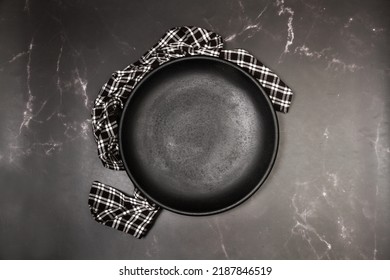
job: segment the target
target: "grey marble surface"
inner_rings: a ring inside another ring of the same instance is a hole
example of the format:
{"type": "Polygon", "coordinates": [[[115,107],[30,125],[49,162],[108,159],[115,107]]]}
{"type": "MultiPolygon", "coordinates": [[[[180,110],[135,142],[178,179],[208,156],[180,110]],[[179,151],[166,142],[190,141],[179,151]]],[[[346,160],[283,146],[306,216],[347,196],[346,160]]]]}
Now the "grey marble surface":
{"type": "Polygon", "coordinates": [[[214,1],[153,0],[143,1],[21,1],[3,0],[0,6],[0,259],[349,259],[390,259],[389,84],[389,1],[282,0],[214,1]],[[90,123],[91,108],[99,90],[113,72],[137,60],[169,27],[194,24],[217,32],[225,38],[227,48],[241,47],[246,49],[281,76],[296,94],[289,114],[278,114],[281,133],[279,154],[271,175],[258,192],[242,205],[222,214],[204,217],[189,217],[163,211],[148,235],[141,240],[96,223],[90,215],[87,203],[89,189],[93,180],[101,180],[131,194],[133,187],[125,172],[116,172],[104,168],[98,158],[90,123]]]}

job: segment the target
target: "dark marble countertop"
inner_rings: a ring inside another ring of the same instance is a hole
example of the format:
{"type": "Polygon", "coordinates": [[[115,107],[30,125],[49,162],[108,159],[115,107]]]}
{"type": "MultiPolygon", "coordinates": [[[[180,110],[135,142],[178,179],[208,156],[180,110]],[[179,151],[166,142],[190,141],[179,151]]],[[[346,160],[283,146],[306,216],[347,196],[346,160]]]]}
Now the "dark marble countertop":
{"type": "Polygon", "coordinates": [[[390,259],[390,254],[389,81],[389,1],[262,0],[234,1],[185,1],[179,0],[157,1],[81,1],[18,1],[6,0],[0,2],[0,239],[0,259],[277,259],[390,259]],[[190,217],[163,211],[147,236],[141,240],[97,223],[91,217],[87,202],[92,180],[99,180],[131,194],[133,187],[125,172],[112,171],[103,167],[98,157],[91,129],[91,108],[100,88],[114,72],[135,61],[158,40],[167,29],[183,25],[195,25],[215,31],[225,38],[227,48],[245,48],[278,74],[296,93],[289,114],[278,114],[281,132],[279,153],[274,167],[265,184],[247,201],[234,209],[217,215],[202,217],[190,217]]]}

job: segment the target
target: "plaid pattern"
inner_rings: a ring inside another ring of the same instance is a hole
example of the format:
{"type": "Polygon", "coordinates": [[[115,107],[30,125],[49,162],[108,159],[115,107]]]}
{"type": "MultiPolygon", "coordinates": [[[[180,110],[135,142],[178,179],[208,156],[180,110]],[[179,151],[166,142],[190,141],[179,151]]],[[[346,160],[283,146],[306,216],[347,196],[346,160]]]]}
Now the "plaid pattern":
{"type": "MultiPolygon", "coordinates": [[[[136,62],[119,71],[114,72],[109,80],[101,89],[94,103],[92,111],[92,125],[94,137],[97,144],[99,157],[105,167],[115,170],[124,170],[124,166],[120,156],[118,136],[119,136],[119,125],[120,117],[127,99],[136,85],[151,71],[168,61],[187,56],[200,55],[218,57],[229,61],[241,67],[258,80],[270,98],[275,110],[287,113],[290,105],[293,93],[280,78],[246,51],[241,49],[229,50],[223,50],[223,42],[221,37],[216,33],[197,27],[184,26],[170,29],[157,43],[136,62]]],[[[140,192],[136,190],[134,198],[126,198],[127,203],[119,209],[115,203],[120,203],[110,198],[121,199],[126,196],[121,196],[119,191],[111,187],[95,182],[91,190],[90,205],[94,218],[99,222],[132,234],[137,237],[141,237],[145,232],[148,225],[158,210],[150,204],[141,211],[136,211],[139,204],[146,203],[140,192]],[[98,187],[102,190],[100,194],[96,194],[98,187]],[[104,197],[110,194],[111,197],[104,197]]]]}
{"type": "Polygon", "coordinates": [[[149,203],[140,193],[136,188],[134,192],[134,197],[131,197],[112,187],[96,181],[93,183],[90,191],[88,203],[90,208],[91,213],[95,220],[100,223],[132,235],[138,238],[144,237],[152,223],[153,219],[160,209],[154,205],[149,203]]]}
{"type": "Polygon", "coordinates": [[[253,76],[261,85],[268,96],[269,96],[275,110],[280,112],[287,113],[290,106],[293,94],[291,89],[273,72],[265,66],[245,50],[241,49],[236,49],[234,50],[221,50],[221,58],[227,60],[236,64],[253,76]]]}
{"type": "Polygon", "coordinates": [[[220,36],[215,33],[200,28],[190,27],[181,27],[169,30],[158,42],[158,43],[142,56],[140,60],[126,67],[124,70],[116,71],[102,88],[95,101],[92,112],[92,123],[94,136],[98,147],[98,154],[104,166],[110,169],[117,170],[124,170],[124,166],[120,158],[119,145],[118,140],[120,115],[126,101],[134,87],[141,81],[144,76],[157,67],[173,59],[191,55],[204,55],[218,57],[222,46],[222,40],[220,36]]]}

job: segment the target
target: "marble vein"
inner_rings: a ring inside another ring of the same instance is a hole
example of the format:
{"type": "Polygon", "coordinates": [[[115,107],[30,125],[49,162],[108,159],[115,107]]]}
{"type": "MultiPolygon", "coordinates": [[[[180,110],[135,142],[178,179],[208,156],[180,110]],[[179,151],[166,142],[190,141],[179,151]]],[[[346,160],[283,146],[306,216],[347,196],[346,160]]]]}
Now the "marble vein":
{"type": "Polygon", "coordinates": [[[88,109],[89,109],[89,99],[87,93],[87,91],[88,81],[80,76],[79,70],[77,66],[74,71],[76,77],[75,77],[74,81],[74,85],[79,87],[79,90],[75,92],[77,93],[75,94],[80,94],[82,97],[84,102],[84,106],[88,109]]]}
{"type": "Polygon", "coordinates": [[[224,238],[220,229],[218,221],[215,218],[215,229],[213,225],[209,220],[207,223],[212,230],[218,235],[219,242],[221,247],[221,249],[226,258],[229,259],[229,255],[226,250],[224,242],[224,238]]]}
{"type": "Polygon", "coordinates": [[[359,65],[355,63],[346,63],[340,58],[328,53],[333,49],[329,47],[323,49],[319,51],[312,50],[305,44],[301,45],[303,46],[299,46],[294,49],[294,54],[304,57],[306,57],[313,60],[313,61],[318,60],[324,61],[326,64],[325,71],[340,71],[344,73],[348,71],[352,73],[363,69],[363,66],[359,65]]]}
{"type": "Polygon", "coordinates": [[[281,56],[289,52],[289,48],[293,43],[295,35],[294,34],[293,24],[294,12],[290,7],[285,7],[285,5],[284,0],[276,0],[276,6],[279,7],[278,15],[280,16],[286,14],[288,15],[287,28],[287,38],[283,53],[282,52],[281,56]]]}
{"type": "Polygon", "coordinates": [[[75,140],[81,137],[82,138],[86,140],[89,138],[89,134],[91,125],[91,119],[87,119],[81,122],[75,121],[71,121],[67,120],[67,116],[63,114],[59,113],[57,113],[57,117],[61,122],[63,126],[65,129],[63,133],[66,138],[71,141],[75,140]]]}
{"type": "MultiPolygon", "coordinates": [[[[6,63],[10,64],[27,55],[25,67],[26,78],[25,79],[27,100],[24,105],[21,123],[17,123],[19,130],[15,129],[17,134],[10,136],[6,154],[2,154],[3,161],[7,155],[8,163],[21,167],[21,159],[32,154],[43,156],[50,156],[57,152],[62,151],[62,147],[67,142],[79,139],[89,140],[90,127],[91,119],[77,120],[72,120],[71,117],[66,115],[61,112],[61,106],[65,97],[65,91],[67,92],[71,89],[74,94],[82,96],[82,108],[89,110],[90,101],[87,94],[88,82],[86,78],[86,69],[82,76],[78,67],[76,66],[70,71],[71,77],[69,80],[64,82],[61,77],[61,66],[63,59],[67,37],[64,35],[61,40],[62,42],[58,52],[57,58],[54,62],[56,79],[54,82],[59,96],[59,101],[53,108],[53,112],[49,115],[40,120],[37,117],[49,103],[49,99],[43,100],[37,105],[36,96],[31,85],[33,78],[35,61],[32,57],[36,46],[34,35],[31,39],[26,51],[18,53],[8,60],[6,63]],[[60,126],[55,129],[63,129],[63,133],[64,137],[49,137],[36,142],[29,137],[25,137],[22,133],[25,129],[29,129],[29,133],[34,133],[30,124],[33,122],[45,126],[50,126],[52,122],[48,123],[54,118],[59,122],[60,126]]],[[[80,52],[70,45],[72,53],[76,56],[81,56],[80,52]]],[[[82,56],[79,60],[85,64],[82,56]]]]}
{"type": "Polygon", "coordinates": [[[342,72],[346,72],[347,70],[351,72],[354,72],[363,68],[363,67],[358,65],[354,63],[348,64],[344,62],[337,58],[333,58],[328,64],[325,70],[331,70],[329,69],[336,70],[341,70],[342,72]]]}
{"type": "Polygon", "coordinates": [[[19,128],[19,135],[21,134],[22,130],[24,127],[28,127],[30,122],[33,117],[33,102],[35,98],[32,94],[31,85],[30,87],[31,77],[31,58],[32,52],[34,45],[34,37],[33,37],[30,42],[28,52],[28,60],[26,68],[26,82],[28,98],[26,105],[26,107],[23,113],[23,120],[19,128]]]}
{"type": "Polygon", "coordinates": [[[382,174],[382,169],[384,169],[389,158],[390,149],[390,147],[381,142],[385,142],[387,141],[382,141],[382,133],[386,129],[382,128],[384,121],[384,114],[382,110],[381,116],[381,120],[377,124],[375,140],[370,140],[373,144],[376,157],[377,165],[377,171],[378,175],[382,174]]]}
{"type": "Polygon", "coordinates": [[[302,56],[304,56],[315,59],[319,59],[322,57],[324,57],[326,52],[330,50],[330,48],[325,48],[320,51],[314,51],[309,49],[309,47],[304,44],[301,46],[299,46],[295,48],[294,53],[296,53],[302,56]]]}
{"type": "MultiPolygon", "coordinates": [[[[34,117],[38,116],[41,112],[47,103],[47,100],[44,100],[41,105],[40,107],[34,115],[34,117]]],[[[34,119],[34,121],[39,123],[43,123],[43,121],[34,119]]]]}
{"type": "Polygon", "coordinates": [[[242,14],[240,17],[241,21],[245,23],[241,29],[241,30],[226,37],[225,40],[227,42],[234,40],[236,37],[240,36],[248,31],[252,31],[252,33],[248,34],[247,39],[253,37],[255,33],[259,31],[262,29],[261,22],[261,18],[264,13],[268,8],[268,4],[263,8],[253,21],[249,18],[246,16],[241,16],[246,14],[245,12],[245,8],[241,0],[239,2],[241,13],[242,14]]]}
{"type": "MultiPolygon", "coordinates": [[[[375,140],[370,140],[373,144],[376,157],[377,167],[377,176],[381,176],[383,170],[386,166],[386,161],[388,160],[390,151],[389,147],[383,144],[381,139],[382,129],[382,125],[384,121],[383,111],[382,110],[381,119],[377,124],[375,140]]],[[[378,211],[377,206],[378,200],[380,193],[378,181],[375,186],[375,198],[373,223],[374,233],[374,237],[373,235],[374,240],[373,259],[376,259],[378,251],[377,244],[377,235],[376,231],[377,227],[377,215],[378,211]]]]}
{"type": "Polygon", "coordinates": [[[61,86],[60,70],[60,66],[63,50],[63,44],[62,44],[60,49],[56,64],[56,65],[57,82],[56,83],[59,94],[60,99],[59,102],[59,106],[63,105],[62,104],[63,92],[63,90],[61,86]]]}
{"type": "Polygon", "coordinates": [[[375,189],[376,189],[375,198],[375,202],[374,219],[374,244],[373,255],[373,259],[376,260],[377,258],[378,249],[377,248],[377,236],[376,232],[377,224],[377,205],[376,207],[377,202],[377,198],[379,194],[379,190],[378,185],[377,183],[375,189]]]}
{"type": "Polygon", "coordinates": [[[2,64],[2,67],[0,67],[0,71],[3,71],[4,67],[3,66],[7,64],[11,64],[16,61],[20,58],[21,58],[29,54],[30,51],[28,50],[26,51],[24,51],[17,54],[13,56],[7,61],[2,64]]]}
{"type": "Polygon", "coordinates": [[[339,176],[342,165],[335,170],[329,169],[326,165],[326,154],[330,146],[328,142],[332,140],[332,129],[327,125],[323,130],[322,135],[323,140],[322,145],[322,155],[320,156],[323,160],[317,164],[321,164],[321,172],[313,179],[295,182],[295,190],[292,196],[290,204],[293,210],[293,225],[291,228],[289,237],[284,244],[285,248],[289,251],[289,245],[297,236],[307,244],[314,256],[319,259],[327,258],[331,258],[333,254],[334,245],[334,240],[331,236],[327,236],[322,228],[316,227],[316,223],[321,221],[322,217],[321,213],[325,210],[338,218],[335,221],[340,239],[348,246],[352,244],[353,240],[352,232],[354,230],[346,224],[345,219],[346,212],[338,207],[339,203],[339,199],[343,200],[347,194],[345,190],[341,185],[339,176]]]}
{"type": "Polygon", "coordinates": [[[91,124],[92,120],[90,119],[88,119],[80,123],[81,131],[80,136],[81,134],[81,136],[84,140],[88,140],[90,131],[91,124]]]}
{"type": "Polygon", "coordinates": [[[302,198],[301,196],[300,198],[296,192],[292,197],[291,204],[294,210],[294,216],[293,218],[295,222],[294,226],[291,229],[291,234],[285,245],[286,248],[293,236],[298,236],[307,243],[311,250],[318,259],[322,259],[325,257],[330,258],[329,252],[332,248],[332,244],[327,240],[326,241],[325,235],[319,233],[317,230],[308,220],[313,214],[315,210],[315,206],[319,198],[315,199],[311,204],[304,206],[301,211],[297,201],[297,200],[302,198]],[[318,241],[323,244],[324,244],[323,248],[317,248],[318,246],[314,242],[318,241]]]}
{"type": "Polygon", "coordinates": [[[218,232],[220,244],[221,246],[221,248],[226,258],[229,259],[229,256],[227,252],[225,247],[224,240],[222,233],[220,229],[219,224],[220,223],[216,222],[216,227],[218,232]]]}
{"type": "Polygon", "coordinates": [[[339,229],[340,234],[339,234],[342,239],[343,240],[348,244],[346,245],[351,245],[352,243],[352,238],[351,234],[353,231],[353,230],[349,228],[346,224],[344,220],[340,215],[337,219],[337,222],[339,229]]]}
{"type": "Polygon", "coordinates": [[[37,149],[37,148],[43,150],[44,154],[48,156],[53,154],[53,152],[57,150],[59,151],[62,149],[63,143],[64,142],[58,141],[53,140],[55,139],[50,138],[49,141],[45,142],[43,142],[33,143],[29,149],[28,148],[28,153],[31,153],[31,151],[37,149]]]}

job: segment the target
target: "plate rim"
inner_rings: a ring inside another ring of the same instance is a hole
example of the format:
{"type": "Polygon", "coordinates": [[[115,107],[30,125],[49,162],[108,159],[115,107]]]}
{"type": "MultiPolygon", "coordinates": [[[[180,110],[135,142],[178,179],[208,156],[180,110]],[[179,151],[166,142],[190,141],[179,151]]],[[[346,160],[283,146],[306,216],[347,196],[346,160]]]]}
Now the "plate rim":
{"type": "Polygon", "coordinates": [[[194,56],[189,56],[177,58],[164,63],[146,74],[136,86],[132,90],[121,113],[119,125],[119,147],[121,159],[127,174],[134,185],[134,187],[139,189],[144,196],[153,203],[165,209],[175,213],[190,216],[206,216],[221,213],[234,208],[241,204],[252,196],[264,183],[270,174],[275,163],[279,148],[279,124],[277,115],[269,96],[265,92],[259,81],[235,63],[217,57],[200,55],[192,55],[194,56]],[[138,89],[142,84],[147,82],[153,75],[170,65],[180,62],[190,60],[200,60],[216,61],[230,66],[238,70],[254,82],[264,96],[269,107],[270,107],[273,121],[275,128],[275,145],[272,154],[271,160],[264,174],[264,175],[254,188],[243,197],[235,202],[225,207],[216,210],[201,212],[193,212],[181,210],[165,205],[155,199],[142,189],[142,183],[137,182],[132,174],[131,170],[127,164],[123,153],[122,130],[125,113],[138,89]]]}

